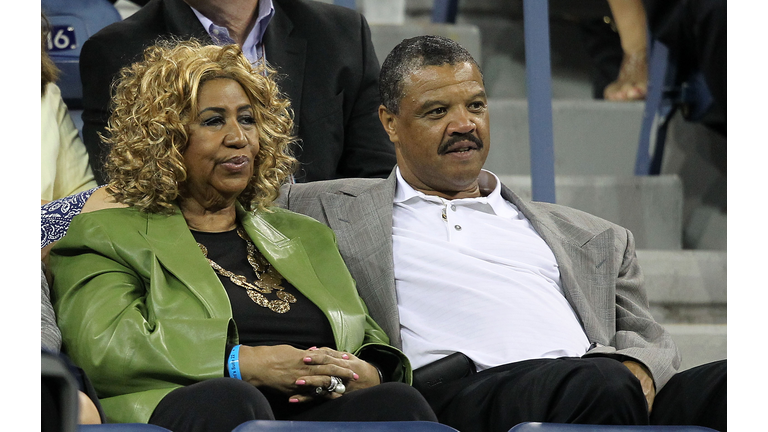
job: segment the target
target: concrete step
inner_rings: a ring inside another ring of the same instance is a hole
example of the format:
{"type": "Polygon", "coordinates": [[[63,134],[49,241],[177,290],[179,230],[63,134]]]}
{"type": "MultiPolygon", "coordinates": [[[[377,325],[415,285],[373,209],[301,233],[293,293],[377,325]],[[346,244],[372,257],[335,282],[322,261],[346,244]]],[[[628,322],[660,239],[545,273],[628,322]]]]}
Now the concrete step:
{"type": "MultiPolygon", "coordinates": [[[[552,105],[555,174],[560,175],[598,175],[633,176],[644,104],[640,102],[619,103],[594,100],[553,100],[552,105]]],[[[530,154],[527,101],[523,99],[489,99],[491,141],[490,152],[486,168],[500,175],[530,175],[530,154]]]]}
{"type": "Polygon", "coordinates": [[[727,253],[722,251],[688,250],[676,251],[639,249],[637,253],[638,261],[644,273],[646,287],[652,314],[660,323],[688,323],[725,324],[727,320],[727,253]]]}
{"type": "Polygon", "coordinates": [[[680,370],[686,370],[699,365],[727,358],[727,325],[723,324],[666,324],[665,327],[671,335],[677,346],[682,358],[682,361],[680,370]]]}
{"type": "MultiPolygon", "coordinates": [[[[643,249],[680,250],[682,243],[682,188],[680,180],[675,175],[636,177],[595,176],[572,176],[558,175],[555,180],[556,203],[582,210],[610,221],[629,229],[635,237],[636,248],[643,249]]],[[[499,175],[502,182],[522,197],[531,199],[531,176],[521,176],[499,175]]],[[[491,164],[487,162],[486,167],[491,164]]]]}
{"type": "Polygon", "coordinates": [[[393,24],[384,24],[370,23],[372,41],[380,65],[392,49],[404,39],[427,34],[447,37],[457,42],[467,50],[479,64],[482,64],[481,35],[478,27],[470,24],[439,24],[410,22],[401,25],[393,24]]]}

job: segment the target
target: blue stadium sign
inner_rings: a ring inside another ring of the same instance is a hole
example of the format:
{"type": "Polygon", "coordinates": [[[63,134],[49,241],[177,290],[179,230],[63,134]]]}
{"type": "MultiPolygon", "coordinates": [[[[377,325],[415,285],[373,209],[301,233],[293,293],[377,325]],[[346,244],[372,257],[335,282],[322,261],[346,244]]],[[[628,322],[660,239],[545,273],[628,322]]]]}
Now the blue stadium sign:
{"type": "Polygon", "coordinates": [[[71,26],[63,25],[52,26],[51,32],[48,35],[47,43],[49,52],[57,52],[73,50],[77,48],[77,42],[75,34],[75,28],[71,26]]]}

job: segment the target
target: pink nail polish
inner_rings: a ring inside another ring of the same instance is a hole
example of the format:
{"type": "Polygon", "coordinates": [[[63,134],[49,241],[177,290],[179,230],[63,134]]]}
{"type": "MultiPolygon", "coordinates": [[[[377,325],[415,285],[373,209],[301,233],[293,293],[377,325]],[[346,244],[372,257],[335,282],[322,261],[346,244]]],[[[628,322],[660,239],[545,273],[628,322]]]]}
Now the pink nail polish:
{"type": "Polygon", "coordinates": [[[302,360],[307,363],[312,362],[312,358],[310,357],[306,357],[302,360]]]}
{"type": "Polygon", "coordinates": [[[307,350],[315,350],[319,349],[315,346],[311,347],[307,350]]]}
{"type": "Polygon", "coordinates": [[[346,360],[347,359],[349,359],[349,356],[347,354],[343,354],[342,357],[342,358],[346,360]]]}
{"type": "Polygon", "coordinates": [[[300,401],[296,398],[290,398],[289,401],[289,403],[297,403],[300,401]]]}
{"type": "Polygon", "coordinates": [[[356,381],[357,380],[359,379],[359,375],[355,373],[354,372],[353,377],[356,381]]]}
{"type": "Polygon", "coordinates": [[[305,385],[306,383],[306,381],[304,380],[297,380],[296,383],[296,385],[305,385]]]}

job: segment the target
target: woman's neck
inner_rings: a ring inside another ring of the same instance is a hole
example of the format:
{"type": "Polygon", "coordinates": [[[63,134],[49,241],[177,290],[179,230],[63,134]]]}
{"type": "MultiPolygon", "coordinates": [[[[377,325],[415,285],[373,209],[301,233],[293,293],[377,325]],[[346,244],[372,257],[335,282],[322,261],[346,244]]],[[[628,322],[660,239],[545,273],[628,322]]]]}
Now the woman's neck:
{"type": "Polygon", "coordinates": [[[222,232],[229,231],[236,228],[236,207],[234,203],[230,205],[221,207],[206,207],[202,205],[197,201],[192,199],[179,199],[179,206],[189,228],[196,231],[207,232],[222,232]]]}

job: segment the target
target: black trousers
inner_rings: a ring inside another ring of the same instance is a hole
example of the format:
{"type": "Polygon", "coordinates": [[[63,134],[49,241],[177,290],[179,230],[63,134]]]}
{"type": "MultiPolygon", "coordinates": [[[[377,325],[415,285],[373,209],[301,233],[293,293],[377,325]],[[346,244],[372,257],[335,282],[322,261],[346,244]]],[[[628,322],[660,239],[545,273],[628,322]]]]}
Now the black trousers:
{"type": "Polygon", "coordinates": [[[175,432],[228,432],[244,422],[255,420],[358,421],[438,421],[424,397],[411,387],[401,383],[387,383],[349,393],[338,399],[296,404],[287,403],[288,396],[268,389],[259,389],[245,382],[231,378],[216,378],[177,389],[168,394],[158,405],[150,418],[149,423],[164,427],[175,432]]]}
{"type": "Polygon", "coordinates": [[[723,432],[727,431],[727,360],[722,360],[695,367],[676,374],[662,389],[657,395],[650,418],[651,424],[660,425],[694,425],[708,427],[723,432]]]}
{"type": "MultiPolygon", "coordinates": [[[[495,367],[465,378],[430,389],[424,394],[440,421],[464,432],[505,432],[518,423],[530,421],[561,423],[646,425],[650,423],[646,402],[640,383],[621,362],[612,358],[588,358],[535,359],[495,367]]],[[[687,413],[678,404],[699,404],[707,400],[704,394],[712,375],[724,374],[724,366],[719,372],[714,368],[708,367],[698,375],[694,372],[678,374],[659,394],[654,404],[654,424],[699,424],[712,427],[714,423],[692,419],[702,410],[694,408],[687,413]]],[[[724,410],[724,389],[722,396],[724,410]]]]}

